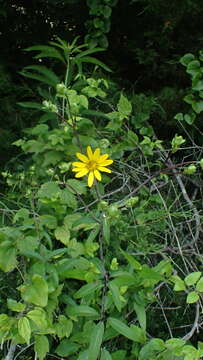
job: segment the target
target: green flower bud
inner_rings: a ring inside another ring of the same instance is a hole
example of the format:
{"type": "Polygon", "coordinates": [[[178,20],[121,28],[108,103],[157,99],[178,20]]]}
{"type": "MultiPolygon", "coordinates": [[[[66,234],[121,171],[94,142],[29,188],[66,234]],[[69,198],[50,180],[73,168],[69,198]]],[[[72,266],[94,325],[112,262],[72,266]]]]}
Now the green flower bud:
{"type": "Polygon", "coordinates": [[[105,211],[108,209],[108,202],[107,201],[103,201],[103,200],[99,202],[98,206],[100,210],[105,211]]]}
{"type": "Polygon", "coordinates": [[[57,96],[65,96],[67,91],[67,90],[66,86],[62,83],[58,84],[57,83],[56,88],[57,96]]]}
{"type": "Polygon", "coordinates": [[[55,113],[59,113],[58,112],[57,106],[50,101],[45,100],[42,104],[43,104],[43,109],[44,109],[51,112],[55,113]]]}
{"type": "Polygon", "coordinates": [[[113,258],[111,262],[110,269],[113,270],[117,270],[118,269],[118,265],[119,265],[117,261],[117,258],[113,258]]]}
{"type": "Polygon", "coordinates": [[[108,208],[108,214],[112,217],[117,217],[119,215],[119,211],[117,205],[114,204],[112,205],[108,208]]]}
{"type": "Polygon", "coordinates": [[[108,148],[110,144],[109,140],[105,138],[104,138],[100,140],[100,147],[104,149],[108,148]]]}
{"type": "Polygon", "coordinates": [[[133,197],[131,197],[131,198],[127,200],[125,204],[126,208],[130,208],[135,206],[139,200],[139,197],[137,196],[133,197]]]}
{"type": "Polygon", "coordinates": [[[199,163],[202,170],[203,170],[203,158],[202,158],[199,163]]]}
{"type": "Polygon", "coordinates": [[[196,171],[196,166],[193,164],[190,165],[184,169],[183,173],[189,175],[191,175],[195,173],[196,171]]]}

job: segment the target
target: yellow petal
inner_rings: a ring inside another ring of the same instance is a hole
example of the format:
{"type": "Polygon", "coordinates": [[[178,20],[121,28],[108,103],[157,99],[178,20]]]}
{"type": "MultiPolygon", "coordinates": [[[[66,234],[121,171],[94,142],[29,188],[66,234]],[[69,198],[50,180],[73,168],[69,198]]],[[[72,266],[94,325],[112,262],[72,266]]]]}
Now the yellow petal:
{"type": "Polygon", "coordinates": [[[88,178],[88,185],[90,188],[93,184],[94,180],[94,175],[93,171],[90,171],[88,178]]]}
{"type": "Polygon", "coordinates": [[[100,157],[100,149],[98,148],[97,147],[93,155],[93,159],[96,161],[98,161],[100,157]]]}
{"type": "Polygon", "coordinates": [[[101,175],[99,171],[98,170],[94,170],[94,175],[98,181],[101,181],[101,175]]]}
{"type": "Polygon", "coordinates": [[[91,160],[93,157],[93,153],[90,145],[89,147],[88,145],[87,150],[87,154],[89,159],[91,160]]]}
{"type": "Polygon", "coordinates": [[[78,167],[84,167],[87,165],[85,163],[81,162],[73,162],[72,165],[78,167]]]}
{"type": "Polygon", "coordinates": [[[104,172],[111,173],[111,170],[105,167],[101,166],[100,167],[99,165],[98,170],[104,172]]]}
{"type": "MultiPolygon", "coordinates": [[[[86,168],[74,168],[71,170],[75,172],[80,171],[82,171],[86,168]]],[[[87,171],[89,171],[88,168],[87,171]]]]}
{"type": "Polygon", "coordinates": [[[85,168],[73,168],[72,171],[75,172],[79,172],[83,170],[85,168]]]}
{"type": "Polygon", "coordinates": [[[110,156],[107,154],[103,154],[103,156],[102,154],[98,160],[98,163],[102,162],[108,158],[110,156]]]}
{"type": "Polygon", "coordinates": [[[76,172],[78,173],[74,176],[78,178],[84,176],[89,172],[88,169],[83,169],[79,172],[76,172]]]}
{"type": "Polygon", "coordinates": [[[86,156],[80,153],[76,153],[76,155],[78,158],[80,160],[85,163],[87,163],[89,160],[86,156]]]}
{"type": "Polygon", "coordinates": [[[112,160],[108,159],[110,160],[105,160],[101,162],[99,162],[99,165],[102,166],[107,166],[113,163],[113,160],[112,160]]]}

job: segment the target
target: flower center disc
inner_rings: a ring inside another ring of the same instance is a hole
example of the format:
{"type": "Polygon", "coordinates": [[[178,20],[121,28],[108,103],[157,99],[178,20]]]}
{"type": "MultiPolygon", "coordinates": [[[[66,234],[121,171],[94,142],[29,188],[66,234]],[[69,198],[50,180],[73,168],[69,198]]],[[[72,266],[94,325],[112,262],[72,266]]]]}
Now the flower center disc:
{"type": "Polygon", "coordinates": [[[96,162],[91,160],[90,162],[89,160],[88,167],[90,171],[92,171],[96,169],[97,169],[97,163],[96,162]]]}

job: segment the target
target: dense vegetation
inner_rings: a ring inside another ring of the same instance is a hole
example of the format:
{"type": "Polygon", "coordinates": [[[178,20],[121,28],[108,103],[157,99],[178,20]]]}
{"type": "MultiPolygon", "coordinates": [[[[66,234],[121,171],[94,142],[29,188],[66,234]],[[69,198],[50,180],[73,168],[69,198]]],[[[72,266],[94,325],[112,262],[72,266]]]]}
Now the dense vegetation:
{"type": "Polygon", "coordinates": [[[1,148],[0,265],[0,355],[3,360],[54,359],[87,360],[195,360],[203,359],[202,324],[203,299],[202,212],[203,131],[202,127],[203,99],[202,0],[173,0],[169,2],[158,0],[59,0],[1,1],[0,40],[1,44],[0,79],[1,126],[0,131],[1,148]]]}

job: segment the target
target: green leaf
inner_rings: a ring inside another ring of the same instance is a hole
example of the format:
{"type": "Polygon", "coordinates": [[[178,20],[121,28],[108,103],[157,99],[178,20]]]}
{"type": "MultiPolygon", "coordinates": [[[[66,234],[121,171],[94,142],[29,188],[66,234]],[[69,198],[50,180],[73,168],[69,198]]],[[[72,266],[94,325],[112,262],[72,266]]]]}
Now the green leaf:
{"type": "Polygon", "coordinates": [[[173,270],[173,268],[169,259],[164,259],[166,260],[161,260],[154,268],[154,270],[158,272],[160,275],[164,275],[164,273],[167,277],[171,275],[173,270]]]}
{"type": "Polygon", "coordinates": [[[131,274],[127,272],[118,272],[120,271],[116,272],[113,276],[115,277],[116,275],[116,279],[114,280],[117,285],[117,286],[121,287],[122,286],[131,286],[136,284],[137,283],[136,279],[137,281],[136,277],[131,274]]]}
{"type": "Polygon", "coordinates": [[[97,360],[99,355],[102,342],[103,338],[104,330],[104,326],[103,322],[100,321],[94,328],[94,332],[93,330],[90,339],[90,343],[88,353],[88,359],[91,360],[97,360]]]}
{"type": "Polygon", "coordinates": [[[39,260],[42,262],[46,261],[46,259],[37,252],[21,249],[20,252],[20,254],[28,258],[31,258],[39,260]]]}
{"type": "Polygon", "coordinates": [[[102,227],[104,240],[105,240],[107,244],[109,244],[110,238],[110,226],[107,218],[105,217],[104,216],[102,223],[103,226],[102,227]]]}
{"type": "Polygon", "coordinates": [[[88,55],[99,52],[104,51],[105,51],[105,49],[97,47],[97,48],[92,49],[88,49],[84,51],[83,51],[77,55],[76,56],[75,58],[81,58],[87,55],[88,55]]]}
{"type": "Polygon", "coordinates": [[[93,229],[98,226],[98,224],[92,217],[88,216],[83,216],[85,217],[81,217],[73,223],[73,230],[81,230],[79,229],[89,230],[93,229]]]}
{"type": "Polygon", "coordinates": [[[183,99],[185,102],[191,105],[195,102],[195,98],[193,94],[190,94],[186,95],[183,99]]]}
{"type": "Polygon", "coordinates": [[[56,87],[55,86],[52,82],[53,81],[51,81],[45,77],[44,76],[29,72],[28,72],[22,71],[24,72],[19,72],[19,74],[23,76],[28,78],[33,79],[46,84],[47,85],[56,87]]]}
{"type": "Polygon", "coordinates": [[[144,330],[141,328],[135,325],[131,325],[130,328],[133,332],[134,336],[134,341],[138,342],[139,343],[144,344],[146,341],[146,335],[145,330],[144,330]]]}
{"type": "Polygon", "coordinates": [[[102,15],[103,13],[104,18],[109,18],[111,15],[112,10],[111,7],[106,5],[107,6],[104,6],[102,10],[102,15]]]}
{"type": "Polygon", "coordinates": [[[76,353],[79,349],[80,347],[81,346],[75,343],[69,341],[71,340],[65,339],[60,342],[60,343],[57,347],[55,351],[56,354],[63,357],[68,357],[70,355],[76,353]]]}
{"type": "Polygon", "coordinates": [[[35,109],[42,110],[42,105],[40,103],[34,102],[17,102],[17,104],[21,106],[21,107],[35,109]]]}
{"type": "Polygon", "coordinates": [[[99,313],[93,308],[89,306],[85,305],[78,305],[76,306],[68,306],[66,312],[69,317],[73,317],[73,318],[82,316],[87,317],[94,317],[98,318],[99,317],[99,313]]]}
{"type": "Polygon", "coordinates": [[[27,220],[29,218],[29,214],[30,214],[29,210],[25,208],[21,208],[21,209],[17,211],[13,218],[13,223],[15,223],[20,219],[27,220]]]}
{"type": "Polygon", "coordinates": [[[73,324],[72,320],[68,319],[63,315],[60,315],[57,320],[59,321],[55,324],[54,323],[54,328],[56,332],[57,335],[60,339],[65,337],[69,337],[71,333],[73,328],[73,324]]]}
{"type": "Polygon", "coordinates": [[[0,314],[0,326],[1,330],[9,330],[10,328],[9,322],[9,318],[7,314],[0,314]]]}
{"type": "Polygon", "coordinates": [[[74,294],[74,298],[78,299],[81,298],[85,297],[89,295],[102,288],[103,286],[102,282],[100,280],[89,284],[87,284],[83,286],[74,294]]]}
{"type": "Polygon", "coordinates": [[[102,349],[101,354],[101,360],[112,360],[111,354],[106,349],[102,349]]]}
{"type": "Polygon", "coordinates": [[[77,360],[88,360],[88,350],[85,350],[79,353],[79,358],[78,356],[77,360]]]}
{"type": "Polygon", "coordinates": [[[23,69],[27,70],[32,70],[36,71],[40,74],[44,75],[44,76],[47,80],[52,86],[56,86],[60,81],[59,77],[50,69],[49,70],[46,66],[40,65],[31,65],[23,67],[25,68],[23,69]]]}
{"type": "Polygon", "coordinates": [[[83,111],[83,115],[91,116],[101,118],[105,118],[103,119],[109,120],[109,116],[104,113],[103,112],[90,109],[84,109],[83,111]]]}
{"type": "Polygon", "coordinates": [[[193,54],[189,53],[187,54],[185,54],[182,58],[181,56],[180,62],[181,64],[187,67],[189,63],[195,59],[195,56],[193,54]]]}
{"type": "Polygon", "coordinates": [[[77,207],[77,201],[73,193],[68,189],[65,189],[61,190],[60,194],[60,198],[62,202],[62,203],[66,204],[69,208],[71,208],[75,210],[77,207]]]}
{"type": "Polygon", "coordinates": [[[176,134],[172,140],[171,143],[172,147],[172,151],[174,154],[177,150],[178,152],[178,150],[183,143],[185,143],[186,140],[181,136],[179,136],[176,134]]]}
{"type": "Polygon", "coordinates": [[[136,270],[142,270],[142,266],[136,259],[135,260],[133,256],[127,253],[121,249],[120,250],[122,254],[126,259],[131,266],[136,270]]]}
{"type": "Polygon", "coordinates": [[[121,301],[121,297],[118,286],[116,285],[115,280],[108,283],[110,284],[108,285],[110,290],[111,290],[112,298],[113,296],[113,301],[116,307],[119,312],[121,311],[123,302],[121,301]]]}
{"type": "Polygon", "coordinates": [[[142,267],[142,269],[139,273],[141,280],[142,278],[142,283],[144,287],[148,287],[158,283],[159,281],[163,281],[163,276],[162,276],[152,268],[151,268],[147,265],[144,264],[142,267]]]}
{"type": "Polygon", "coordinates": [[[193,111],[191,114],[186,114],[184,115],[184,119],[189,125],[193,124],[194,120],[195,122],[196,115],[193,111]]]}
{"type": "Polygon", "coordinates": [[[198,114],[202,112],[203,110],[203,101],[201,100],[197,101],[193,101],[192,106],[193,110],[198,114]]]}
{"type": "Polygon", "coordinates": [[[188,293],[186,301],[187,304],[191,304],[197,302],[199,300],[199,296],[197,292],[195,291],[191,291],[193,292],[188,293]]]}
{"type": "Polygon", "coordinates": [[[129,118],[127,117],[131,114],[132,110],[132,106],[130,102],[128,101],[127,97],[126,97],[121,93],[118,105],[117,106],[119,113],[120,113],[122,118],[129,118]]]}
{"type": "Polygon", "coordinates": [[[48,151],[47,150],[46,155],[42,164],[43,167],[47,167],[47,166],[59,164],[57,163],[62,160],[62,153],[60,151],[50,150],[52,151],[48,151]]]}
{"type": "Polygon", "coordinates": [[[7,301],[7,305],[10,310],[17,312],[23,312],[25,309],[26,305],[22,303],[18,302],[17,301],[10,298],[8,298],[7,301]]]}
{"type": "Polygon", "coordinates": [[[175,119],[179,121],[183,121],[184,117],[183,118],[183,113],[178,113],[174,116],[174,120],[175,119]]]}
{"type": "Polygon", "coordinates": [[[17,248],[21,253],[24,252],[24,254],[27,250],[27,252],[34,251],[37,247],[38,249],[39,241],[38,237],[30,236],[25,236],[27,237],[22,236],[22,237],[17,239],[17,248]]]}
{"type": "Polygon", "coordinates": [[[39,359],[40,360],[44,360],[46,356],[46,355],[49,351],[49,343],[48,338],[44,335],[38,335],[34,337],[36,338],[35,339],[34,350],[37,355],[39,359]]]}
{"type": "Polygon", "coordinates": [[[196,91],[200,91],[203,90],[203,81],[200,77],[199,79],[199,76],[197,76],[193,78],[192,83],[192,89],[196,91]]]}
{"type": "Polygon", "coordinates": [[[58,185],[54,182],[45,182],[40,188],[37,194],[38,197],[41,198],[57,198],[60,194],[61,191],[58,185]]]}
{"type": "Polygon", "coordinates": [[[78,194],[85,194],[87,190],[86,185],[81,182],[81,181],[74,179],[71,179],[67,180],[67,185],[71,186],[69,188],[71,192],[78,194]]]}
{"type": "Polygon", "coordinates": [[[36,58],[44,58],[42,57],[54,58],[58,59],[65,63],[64,57],[63,57],[59,51],[52,46],[44,45],[34,45],[36,46],[32,46],[25,49],[25,51],[39,51],[41,52],[37,55],[33,57],[36,58]]]}
{"type": "Polygon", "coordinates": [[[46,124],[39,124],[37,125],[31,129],[30,133],[33,135],[43,135],[47,133],[49,129],[48,125],[46,124]]]}
{"type": "Polygon", "coordinates": [[[20,286],[19,288],[21,292],[21,295],[24,301],[43,307],[47,306],[48,296],[48,285],[46,281],[39,275],[36,274],[32,276],[32,283],[30,284],[20,286]]]}
{"type": "Polygon", "coordinates": [[[111,317],[109,317],[108,321],[111,327],[115,330],[120,334],[121,334],[125,337],[133,341],[137,341],[136,338],[134,331],[129,327],[126,325],[121,321],[115,318],[111,317]]]}
{"type": "Polygon", "coordinates": [[[48,259],[53,259],[51,258],[55,259],[59,258],[65,254],[67,254],[68,251],[67,248],[62,248],[54,250],[49,253],[48,259]]]}
{"type": "Polygon", "coordinates": [[[41,308],[35,308],[35,309],[30,311],[27,313],[27,317],[30,319],[37,325],[39,329],[43,329],[47,327],[46,312],[41,308]]]}
{"type": "Polygon", "coordinates": [[[78,280],[85,281],[85,277],[86,273],[85,271],[82,271],[78,269],[72,269],[70,270],[66,270],[62,272],[61,277],[67,279],[74,279],[78,280]]]}
{"type": "Polygon", "coordinates": [[[190,286],[195,285],[201,276],[201,272],[194,272],[190,273],[190,274],[186,276],[184,280],[187,286],[190,286]]]}
{"type": "Polygon", "coordinates": [[[12,271],[16,266],[17,265],[16,254],[16,250],[12,243],[9,241],[3,241],[0,245],[0,269],[6,272],[12,271]]]}
{"type": "Polygon", "coordinates": [[[38,217],[40,225],[45,226],[49,229],[55,229],[57,226],[57,220],[55,216],[46,214],[47,215],[42,215],[38,217]]]}
{"type": "Polygon", "coordinates": [[[194,346],[190,345],[185,345],[182,350],[182,354],[184,354],[185,355],[184,360],[198,360],[200,359],[199,354],[200,356],[199,352],[194,346]]]}
{"type": "Polygon", "coordinates": [[[146,314],[145,305],[140,303],[136,303],[135,301],[134,306],[134,308],[137,315],[138,320],[140,325],[143,330],[146,330],[146,314]]]}
{"type": "Polygon", "coordinates": [[[185,348],[184,344],[185,346],[185,340],[177,338],[171,338],[173,339],[166,340],[165,345],[165,347],[171,351],[172,351],[183,348],[184,347],[185,348]]]}
{"type": "Polygon", "coordinates": [[[200,70],[200,62],[197,60],[192,60],[192,61],[188,63],[190,64],[188,64],[186,72],[192,75],[196,75],[200,70]]]}
{"type": "Polygon", "coordinates": [[[29,345],[31,334],[31,329],[29,321],[26,317],[23,317],[18,320],[18,330],[19,334],[25,341],[28,345],[29,345]]]}
{"type": "Polygon", "coordinates": [[[201,277],[197,283],[196,286],[196,291],[203,292],[203,277],[201,277]]]}
{"type": "Polygon", "coordinates": [[[127,356],[126,357],[127,351],[125,350],[116,350],[118,351],[114,351],[112,354],[112,359],[115,360],[126,360],[127,356]]]}
{"type": "Polygon", "coordinates": [[[64,226],[60,226],[62,227],[57,227],[54,232],[54,234],[57,240],[61,241],[64,245],[68,246],[70,238],[70,231],[64,226]]]}
{"type": "Polygon", "coordinates": [[[60,80],[59,78],[52,70],[47,68],[47,67],[40,65],[28,65],[30,66],[26,66],[24,69],[28,70],[32,70],[36,71],[41,74],[44,75],[45,79],[47,79],[47,83],[53,86],[56,86],[59,82],[60,84],[60,80]]]}
{"type": "Polygon", "coordinates": [[[112,70],[102,62],[99,60],[95,58],[88,56],[86,56],[79,59],[81,60],[79,61],[84,62],[91,63],[98,66],[103,68],[105,70],[109,72],[112,72],[112,70]]]}
{"type": "Polygon", "coordinates": [[[139,353],[139,360],[146,360],[157,359],[156,354],[161,352],[165,350],[165,348],[164,341],[160,339],[156,338],[155,338],[151,340],[147,343],[147,344],[142,347],[139,353]]]}
{"type": "Polygon", "coordinates": [[[175,275],[171,276],[170,280],[175,284],[174,287],[174,291],[182,291],[186,290],[186,287],[184,282],[179,276],[175,275]]]}

